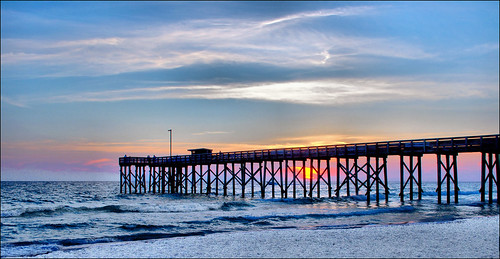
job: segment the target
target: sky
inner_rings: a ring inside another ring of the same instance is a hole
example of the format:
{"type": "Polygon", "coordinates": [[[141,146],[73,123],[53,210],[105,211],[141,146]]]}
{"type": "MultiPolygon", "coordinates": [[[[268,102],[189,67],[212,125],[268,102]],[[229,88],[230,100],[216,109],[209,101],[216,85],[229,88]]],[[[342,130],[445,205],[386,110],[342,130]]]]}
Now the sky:
{"type": "MultiPolygon", "coordinates": [[[[169,155],[169,128],[172,132],[173,155],[189,154],[187,149],[204,147],[219,152],[272,148],[490,134],[499,134],[499,2],[392,2],[282,1],[262,2],[177,2],[163,1],[87,2],[1,1],[1,180],[119,180],[118,156],[169,155]]],[[[480,161],[478,156],[461,154],[459,171],[463,179],[477,178],[480,161]]],[[[426,159],[425,178],[434,179],[436,157],[426,159]]]]}

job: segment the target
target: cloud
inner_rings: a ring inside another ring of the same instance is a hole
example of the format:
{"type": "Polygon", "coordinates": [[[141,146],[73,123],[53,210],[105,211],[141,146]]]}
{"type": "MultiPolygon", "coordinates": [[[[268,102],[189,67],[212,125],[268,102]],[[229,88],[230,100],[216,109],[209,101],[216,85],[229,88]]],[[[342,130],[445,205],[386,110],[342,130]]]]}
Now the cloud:
{"type": "Polygon", "coordinates": [[[2,95],[1,98],[1,102],[3,102],[17,107],[24,108],[29,108],[29,106],[25,103],[14,100],[13,100],[10,98],[6,97],[2,95]]]}
{"type": "Polygon", "coordinates": [[[207,135],[222,134],[229,134],[234,132],[218,131],[205,131],[203,132],[194,133],[191,135],[207,135]]]}
{"type": "Polygon", "coordinates": [[[109,38],[96,38],[80,40],[68,41],[61,41],[54,43],[56,44],[51,45],[51,47],[76,47],[89,46],[110,45],[117,45],[121,44],[124,40],[123,38],[113,37],[109,38]]]}
{"type": "MultiPolygon", "coordinates": [[[[90,86],[73,94],[61,94],[56,91],[51,92],[51,96],[2,96],[3,102],[22,107],[34,102],[51,103],[92,102],[108,102],[134,100],[184,99],[244,99],[326,105],[336,105],[348,103],[381,101],[395,99],[437,99],[470,96],[484,96],[491,92],[490,87],[454,81],[445,83],[433,82],[433,78],[421,79],[403,78],[400,74],[427,73],[438,66],[442,69],[444,63],[422,62],[436,60],[439,55],[429,52],[419,45],[394,37],[361,36],[357,33],[341,33],[337,31],[316,29],[313,23],[300,23],[309,19],[325,19],[331,16],[358,16],[374,13],[375,7],[357,6],[296,13],[266,20],[256,18],[187,20],[123,32],[103,37],[92,37],[72,40],[2,39],[2,70],[29,67],[29,71],[36,71],[37,65],[48,69],[45,76],[91,75],[95,78],[101,75],[128,78],[127,85],[119,85],[109,77],[105,89],[115,88],[120,90],[90,91],[99,87],[90,86]],[[147,79],[149,71],[157,71],[154,79],[147,79]],[[147,80],[154,81],[148,85],[147,80]]],[[[498,50],[498,44],[480,44],[471,48],[466,52],[480,52],[498,50]]],[[[350,20],[356,24],[356,17],[350,20]]],[[[80,85],[71,87],[82,89],[80,85]]]]}
{"type": "Polygon", "coordinates": [[[94,165],[99,167],[105,165],[115,165],[116,163],[116,161],[111,159],[106,158],[102,158],[102,159],[91,160],[83,164],[87,166],[92,165],[94,165]]]}
{"type": "Polygon", "coordinates": [[[369,10],[373,9],[372,7],[368,7],[364,6],[365,7],[349,7],[345,8],[327,9],[317,11],[307,12],[298,13],[266,21],[263,22],[259,25],[263,26],[267,26],[279,23],[295,20],[307,18],[325,17],[330,16],[345,16],[358,15],[364,13],[369,10]]]}
{"type": "Polygon", "coordinates": [[[430,81],[415,81],[399,78],[385,78],[381,79],[333,79],[302,81],[272,82],[260,82],[244,84],[167,86],[138,88],[119,90],[88,92],[83,92],[75,94],[47,97],[37,100],[38,102],[59,103],[86,102],[108,102],[136,100],[183,99],[239,99],[258,100],[323,105],[340,105],[349,103],[372,102],[378,102],[388,100],[433,100],[470,97],[474,96],[483,98],[492,93],[490,87],[471,83],[450,82],[442,83],[430,81]]]}
{"type": "MultiPolygon", "coordinates": [[[[350,62],[360,56],[365,55],[409,59],[428,59],[434,56],[415,44],[392,38],[386,38],[351,36],[330,31],[320,31],[311,26],[300,26],[285,21],[299,22],[306,18],[359,15],[369,12],[373,8],[360,6],[297,13],[265,21],[255,19],[212,19],[190,20],[179,23],[147,27],[140,29],[119,28],[116,30],[130,30],[125,34],[120,32],[120,36],[96,37],[72,40],[33,39],[29,40],[23,39],[2,38],[2,66],[23,66],[27,64],[36,64],[46,67],[54,67],[55,72],[46,75],[57,76],[80,75],[105,75],[142,70],[174,68],[195,64],[223,62],[257,63],[293,67],[334,65],[335,66],[350,66],[345,62],[350,62]],[[279,24],[281,26],[262,26],[279,24]]],[[[363,57],[356,60],[361,63],[363,57]]]]}
{"type": "Polygon", "coordinates": [[[497,43],[486,43],[482,44],[476,45],[470,48],[464,50],[462,51],[467,52],[475,54],[484,54],[496,51],[498,52],[499,48],[499,44],[497,43]]]}

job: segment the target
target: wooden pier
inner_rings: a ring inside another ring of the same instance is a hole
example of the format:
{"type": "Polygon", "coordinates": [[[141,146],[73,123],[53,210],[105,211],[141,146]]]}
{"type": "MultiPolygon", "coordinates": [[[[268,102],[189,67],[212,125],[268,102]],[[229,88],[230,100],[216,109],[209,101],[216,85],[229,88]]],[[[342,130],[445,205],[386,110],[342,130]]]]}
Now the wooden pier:
{"type": "Polygon", "coordinates": [[[193,149],[191,155],[156,157],[120,157],[120,193],[162,193],[236,195],[255,197],[258,193],[264,199],[270,190],[271,198],[324,197],[340,196],[340,191],[344,190],[347,196],[353,195],[365,195],[369,204],[373,194],[377,203],[382,195],[387,203],[389,196],[389,190],[387,176],[387,156],[400,156],[400,187],[399,192],[400,200],[404,202],[405,190],[409,193],[409,200],[422,199],[422,155],[435,153],[437,162],[436,178],[438,203],[442,203],[442,191],[446,190],[446,203],[450,203],[453,189],[454,203],[458,202],[459,181],[457,160],[460,153],[481,153],[481,201],[485,203],[487,193],[489,203],[493,202],[493,192],[496,187],[496,202],[500,203],[500,192],[498,192],[498,181],[500,173],[499,144],[499,135],[491,135],[408,140],[322,146],[213,153],[208,149],[193,149]],[[331,169],[335,164],[336,172],[331,169]],[[326,189],[326,193],[320,192],[326,189]]]}

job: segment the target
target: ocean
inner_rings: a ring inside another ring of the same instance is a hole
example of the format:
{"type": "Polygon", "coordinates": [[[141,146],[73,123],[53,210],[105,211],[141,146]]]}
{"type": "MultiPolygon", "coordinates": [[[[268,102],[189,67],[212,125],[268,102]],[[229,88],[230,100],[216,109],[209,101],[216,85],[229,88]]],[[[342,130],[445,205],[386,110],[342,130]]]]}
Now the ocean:
{"type": "MultiPolygon", "coordinates": [[[[499,216],[499,207],[495,200],[493,204],[480,203],[479,182],[460,182],[459,204],[437,204],[436,183],[424,183],[422,200],[409,201],[405,196],[405,202],[401,203],[398,196],[399,186],[398,182],[389,182],[391,191],[388,204],[382,198],[378,205],[372,196],[372,204],[368,205],[363,195],[346,197],[344,192],[341,198],[307,198],[287,199],[226,197],[210,195],[146,194],[119,194],[119,182],[11,182],[1,181],[1,257],[29,257],[66,249],[78,249],[96,244],[128,241],[162,239],[179,237],[209,235],[213,233],[230,233],[257,230],[282,229],[303,229],[314,230],[359,228],[376,225],[381,226],[413,223],[442,222],[484,216],[499,216]]],[[[325,195],[328,190],[321,190],[325,195]]],[[[257,191],[256,197],[261,197],[257,191]]]]}

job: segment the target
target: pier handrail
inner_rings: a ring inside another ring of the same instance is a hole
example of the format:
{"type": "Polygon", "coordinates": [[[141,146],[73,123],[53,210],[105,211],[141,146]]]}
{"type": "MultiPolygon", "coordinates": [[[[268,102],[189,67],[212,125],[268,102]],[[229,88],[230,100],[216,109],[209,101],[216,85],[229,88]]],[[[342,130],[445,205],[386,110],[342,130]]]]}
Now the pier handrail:
{"type": "Polygon", "coordinates": [[[414,154],[476,152],[486,151],[495,153],[499,153],[499,134],[434,138],[387,141],[346,144],[326,145],[303,147],[281,148],[225,152],[202,154],[155,157],[120,157],[119,160],[120,165],[134,164],[155,165],[164,165],[184,163],[186,164],[201,163],[211,164],[239,161],[252,161],[262,159],[275,160],[277,161],[290,159],[299,160],[314,157],[328,158],[332,157],[365,156],[384,156],[402,154],[414,154]]]}

